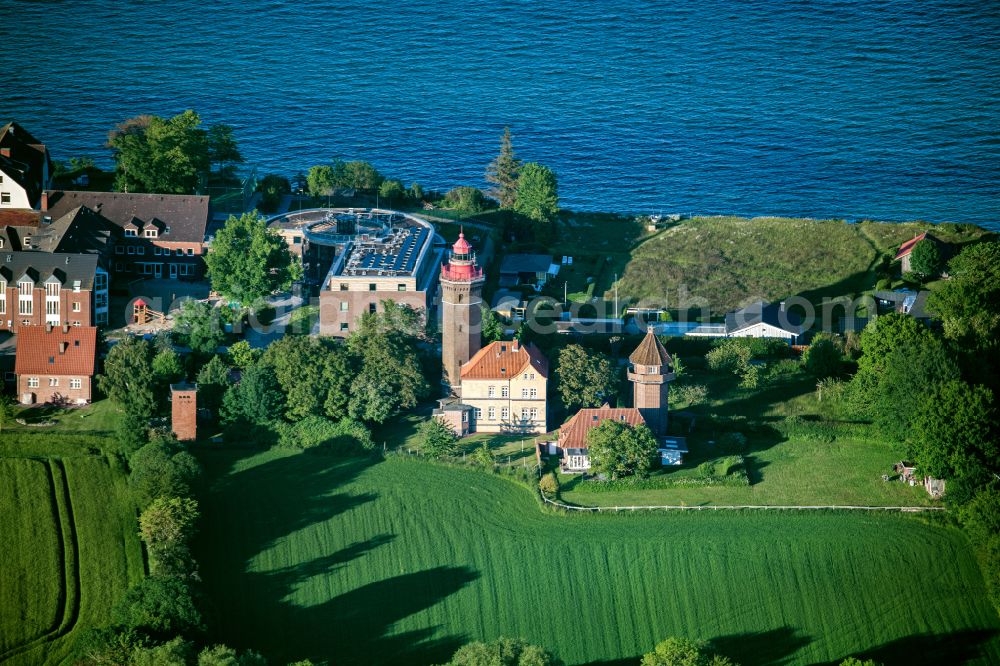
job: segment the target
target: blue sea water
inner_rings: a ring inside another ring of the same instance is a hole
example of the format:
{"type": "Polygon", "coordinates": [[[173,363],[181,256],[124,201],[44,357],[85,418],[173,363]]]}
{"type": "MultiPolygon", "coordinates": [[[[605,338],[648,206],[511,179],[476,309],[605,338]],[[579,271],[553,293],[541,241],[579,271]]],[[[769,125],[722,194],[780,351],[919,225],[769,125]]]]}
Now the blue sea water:
{"type": "Polygon", "coordinates": [[[454,0],[342,1],[159,0],[131,3],[89,0],[0,0],[0,119],[16,119],[49,145],[57,159],[88,154],[106,162],[105,134],[119,120],[141,113],[172,114],[193,107],[207,123],[224,122],[235,126],[242,150],[259,171],[291,174],[336,157],[371,160],[385,174],[437,188],[482,184],[484,167],[496,152],[503,125],[511,126],[520,157],[549,165],[557,172],[563,205],[579,209],[648,212],[726,213],[973,222],[1000,229],[1000,2],[801,0],[662,2],[630,0],[611,2],[501,0],[487,3],[454,0]]]}

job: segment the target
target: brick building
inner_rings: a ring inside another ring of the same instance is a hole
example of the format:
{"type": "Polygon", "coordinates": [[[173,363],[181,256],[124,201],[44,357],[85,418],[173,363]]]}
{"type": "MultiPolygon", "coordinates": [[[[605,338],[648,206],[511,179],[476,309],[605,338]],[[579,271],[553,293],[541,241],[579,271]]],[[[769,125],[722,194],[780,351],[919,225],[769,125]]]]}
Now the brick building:
{"type": "Polygon", "coordinates": [[[647,424],[656,436],[661,437],[666,434],[668,419],[668,396],[669,384],[674,378],[672,359],[662,344],[655,335],[652,327],[648,327],[646,335],[640,344],[629,357],[628,380],[633,384],[633,407],[639,410],[647,424]]]}
{"type": "Polygon", "coordinates": [[[23,326],[57,326],[87,327],[106,323],[108,315],[108,274],[100,265],[97,255],[32,252],[0,252],[0,330],[9,330],[17,333],[23,326]]]}
{"type": "Polygon", "coordinates": [[[95,246],[101,246],[100,252],[108,257],[108,267],[112,275],[123,274],[148,278],[201,279],[205,273],[206,234],[211,216],[209,196],[145,194],[56,190],[43,192],[41,204],[43,222],[47,217],[54,223],[69,216],[99,216],[104,222],[93,222],[85,226],[67,225],[67,232],[77,230],[69,240],[65,234],[49,241],[50,246],[58,246],[64,251],[93,251],[95,246]]]}
{"type": "Polygon", "coordinates": [[[171,417],[172,430],[179,441],[189,441],[197,439],[197,385],[182,383],[170,385],[171,417]]]}
{"type": "Polygon", "coordinates": [[[88,404],[92,398],[92,380],[95,373],[97,330],[94,326],[76,327],[65,325],[61,327],[39,326],[27,326],[20,329],[17,338],[15,369],[19,401],[24,404],[49,403],[88,404]]]}

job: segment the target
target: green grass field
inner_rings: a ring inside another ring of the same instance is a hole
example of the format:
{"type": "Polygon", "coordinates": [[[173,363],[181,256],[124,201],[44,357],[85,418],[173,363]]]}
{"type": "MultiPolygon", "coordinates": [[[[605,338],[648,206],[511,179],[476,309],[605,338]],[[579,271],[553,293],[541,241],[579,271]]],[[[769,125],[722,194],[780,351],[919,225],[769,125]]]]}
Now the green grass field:
{"type": "Polygon", "coordinates": [[[1000,621],[986,598],[978,570],[962,533],[903,515],[716,513],[707,514],[559,515],[543,512],[525,487],[476,471],[439,466],[405,458],[349,459],[305,453],[206,451],[202,456],[211,484],[197,550],[212,607],[212,639],[261,650],[278,664],[308,656],[340,664],[441,663],[461,642],[517,635],[555,650],[568,663],[628,663],[666,635],[707,638],[745,665],[826,663],[861,652],[888,664],[992,663],[1000,659],[1000,621]]]}
{"type": "MultiPolygon", "coordinates": [[[[80,631],[107,622],[110,610],[127,588],[144,576],[144,563],[135,523],[135,508],[127,490],[125,473],[116,462],[98,453],[94,447],[104,440],[96,435],[73,434],[59,425],[44,429],[6,428],[0,441],[0,571],[0,662],[15,664],[57,664],[65,662],[80,631]]],[[[90,423],[103,429],[107,415],[96,405],[90,423]]],[[[89,410],[73,410],[57,418],[78,419],[89,410]]],[[[69,421],[72,430],[79,431],[78,421],[69,421]]]]}
{"type": "Polygon", "coordinates": [[[920,223],[896,224],[869,222],[850,226],[841,221],[780,218],[695,217],[676,224],[636,245],[619,284],[620,297],[665,304],[671,308],[679,307],[679,291],[683,285],[689,298],[699,299],[718,315],[756,298],[772,300],[798,295],[815,300],[827,297],[856,296],[873,289],[876,279],[874,269],[882,254],[892,254],[901,243],[927,228],[948,242],[967,243],[985,233],[979,228],[920,223]]]}

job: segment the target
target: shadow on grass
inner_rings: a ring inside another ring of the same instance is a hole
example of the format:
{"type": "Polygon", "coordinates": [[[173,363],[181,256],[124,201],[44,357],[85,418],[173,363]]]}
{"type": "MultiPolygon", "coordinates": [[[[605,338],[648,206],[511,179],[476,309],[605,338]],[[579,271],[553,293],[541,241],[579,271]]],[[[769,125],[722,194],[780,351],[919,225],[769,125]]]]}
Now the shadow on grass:
{"type": "Polygon", "coordinates": [[[781,665],[787,663],[795,653],[812,642],[811,638],[801,634],[793,627],[785,626],[772,630],[729,635],[717,637],[710,641],[713,650],[745,666],[781,665]]]}
{"type": "Polygon", "coordinates": [[[959,631],[943,634],[918,634],[898,639],[858,654],[847,655],[830,663],[830,666],[837,664],[850,655],[862,660],[873,660],[886,666],[936,666],[944,664],[959,664],[981,660],[987,662],[997,658],[997,654],[986,655],[983,649],[984,644],[997,638],[1000,633],[994,629],[980,629],[959,631]]]}
{"type": "Polygon", "coordinates": [[[204,610],[211,640],[260,651],[274,663],[286,663],[307,658],[344,664],[444,662],[465,641],[463,636],[439,636],[435,626],[389,636],[397,622],[434,605],[476,579],[478,574],[467,567],[438,567],[414,572],[407,562],[375,575],[378,580],[349,589],[366,579],[349,568],[375,550],[391,546],[397,535],[383,532],[336,549],[324,548],[327,539],[339,533],[330,520],[377,499],[377,492],[353,493],[344,487],[381,460],[376,457],[293,455],[274,457],[240,470],[240,458],[256,455],[260,450],[200,452],[210,480],[196,552],[209,602],[204,610]]]}

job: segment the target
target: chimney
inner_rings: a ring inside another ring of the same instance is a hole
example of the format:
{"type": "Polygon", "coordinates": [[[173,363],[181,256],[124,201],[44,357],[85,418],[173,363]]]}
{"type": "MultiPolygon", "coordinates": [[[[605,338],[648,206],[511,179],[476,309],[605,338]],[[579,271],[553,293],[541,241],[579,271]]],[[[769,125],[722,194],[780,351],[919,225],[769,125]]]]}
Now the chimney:
{"type": "Polygon", "coordinates": [[[41,196],[41,200],[40,205],[42,211],[48,211],[48,192],[43,189],[41,196]]]}
{"type": "Polygon", "coordinates": [[[64,341],[59,343],[59,354],[63,354],[67,351],[68,347],[68,342],[64,341]]]}
{"type": "Polygon", "coordinates": [[[62,325],[62,327],[63,333],[67,334],[69,333],[70,325],[66,323],[62,325]]]}
{"type": "Polygon", "coordinates": [[[7,157],[5,158],[10,158],[11,156],[11,151],[10,147],[3,147],[1,148],[0,149],[0,156],[7,157]]]}
{"type": "Polygon", "coordinates": [[[512,352],[517,353],[520,351],[519,341],[515,338],[512,342],[512,352]]]}

